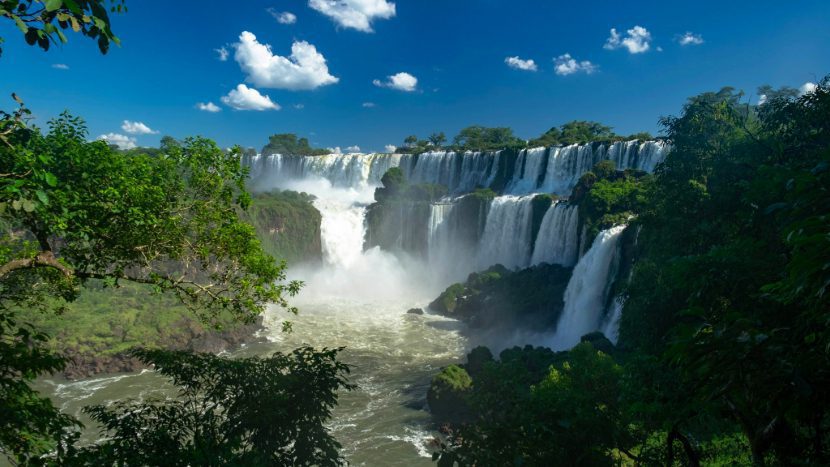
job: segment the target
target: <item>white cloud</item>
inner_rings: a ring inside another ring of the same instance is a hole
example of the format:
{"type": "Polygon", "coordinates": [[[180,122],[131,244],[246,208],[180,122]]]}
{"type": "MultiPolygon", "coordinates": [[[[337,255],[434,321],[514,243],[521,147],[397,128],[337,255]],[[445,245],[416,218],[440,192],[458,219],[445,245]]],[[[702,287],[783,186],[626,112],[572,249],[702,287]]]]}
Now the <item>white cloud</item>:
{"type": "Polygon", "coordinates": [[[386,87],[406,92],[411,92],[416,90],[418,81],[417,78],[410,74],[405,72],[401,72],[394,75],[388,76],[386,81],[382,81],[377,79],[373,80],[373,85],[380,87],[386,87]]]}
{"type": "Polygon", "coordinates": [[[247,75],[247,80],[259,87],[295,90],[309,90],[339,82],[339,78],[332,76],[329,72],[325,57],[312,45],[304,41],[295,41],[292,45],[292,53],[290,58],[272,54],[271,45],[259,43],[254,34],[244,30],[240,36],[240,41],[233,45],[236,49],[235,58],[241,68],[247,75]]]}
{"type": "Polygon", "coordinates": [[[329,153],[334,154],[342,154],[341,148],[339,147],[331,147],[326,149],[331,152],[329,153]]]}
{"type": "Polygon", "coordinates": [[[208,112],[213,113],[220,112],[221,108],[212,102],[203,103],[199,102],[201,103],[197,103],[196,108],[199,110],[208,112]]]}
{"type": "Polygon", "coordinates": [[[69,68],[69,66],[65,64],[59,63],[52,65],[52,68],[63,70],[68,70],[69,68]]]}
{"type": "Polygon", "coordinates": [[[816,83],[810,82],[805,82],[799,89],[800,95],[804,95],[812,93],[816,91],[817,87],[816,83]]]}
{"type": "Polygon", "coordinates": [[[610,31],[610,36],[605,43],[604,48],[610,50],[614,50],[622,47],[627,49],[629,53],[634,54],[646,52],[650,49],[651,33],[645,28],[636,24],[632,29],[627,30],[625,37],[621,36],[614,27],[610,31]]]}
{"type": "Polygon", "coordinates": [[[684,46],[691,45],[700,45],[704,43],[704,41],[701,35],[692,33],[687,31],[686,33],[677,37],[677,41],[680,45],[684,46]]]}
{"type": "Polygon", "coordinates": [[[296,23],[297,19],[296,15],[288,11],[280,12],[274,8],[270,7],[265,10],[281,24],[290,25],[296,23]]]}
{"type": "Polygon", "coordinates": [[[157,134],[158,131],[153,130],[145,124],[143,122],[124,120],[120,128],[125,132],[129,134],[136,134],[140,135],[153,134],[157,134]]]}
{"type": "Polygon", "coordinates": [[[395,153],[397,149],[397,146],[395,145],[390,144],[385,146],[385,153],[395,153]]]}
{"type": "Polygon", "coordinates": [[[376,107],[376,104],[372,102],[364,102],[362,105],[362,107],[367,108],[372,108],[376,107]]]}
{"type": "Polygon", "coordinates": [[[223,61],[227,61],[227,60],[229,56],[229,52],[225,46],[223,46],[219,48],[214,50],[218,55],[218,60],[223,61]]]}
{"type": "Polygon", "coordinates": [[[221,101],[225,104],[237,110],[254,110],[258,111],[271,110],[279,110],[280,106],[272,101],[269,96],[260,94],[260,92],[253,88],[250,88],[243,84],[239,84],[236,88],[230,91],[227,95],[222,97],[221,101]]]}
{"type": "Polygon", "coordinates": [[[110,144],[118,146],[118,148],[124,150],[133,149],[137,147],[137,138],[115,133],[109,133],[107,134],[101,135],[96,139],[103,140],[110,144]]]}
{"type": "Polygon", "coordinates": [[[510,67],[516,69],[528,71],[537,71],[538,68],[536,64],[533,59],[524,60],[516,56],[504,58],[505,63],[510,67]]]}
{"type": "Polygon", "coordinates": [[[360,147],[356,145],[351,146],[345,148],[345,149],[347,153],[359,153],[360,151],[360,147]]]}
{"type": "Polygon", "coordinates": [[[589,61],[578,61],[572,57],[568,52],[555,58],[554,61],[556,74],[564,76],[582,72],[588,74],[592,74],[597,70],[597,66],[589,61]]]}
{"type": "Polygon", "coordinates": [[[389,19],[395,16],[396,12],[395,4],[384,0],[309,0],[309,7],[329,17],[341,27],[354,29],[364,32],[373,32],[371,24],[374,19],[389,19]]]}
{"type": "Polygon", "coordinates": [[[768,99],[767,95],[766,94],[762,94],[759,96],[759,100],[757,104],[759,106],[760,106],[766,103],[768,99]]]}

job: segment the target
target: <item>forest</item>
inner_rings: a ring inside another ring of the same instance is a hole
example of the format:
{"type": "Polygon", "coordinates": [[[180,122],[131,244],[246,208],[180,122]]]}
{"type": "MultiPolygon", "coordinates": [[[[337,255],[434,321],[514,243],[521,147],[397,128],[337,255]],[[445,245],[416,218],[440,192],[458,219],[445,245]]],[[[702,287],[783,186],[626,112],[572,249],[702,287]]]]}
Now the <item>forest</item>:
{"type": "MultiPolygon", "coordinates": [[[[259,154],[238,146],[225,149],[207,137],[162,138],[160,147],[124,149],[92,137],[84,119],[66,111],[39,127],[26,103],[14,93],[0,117],[0,456],[10,465],[348,465],[349,459],[334,426],[340,401],[363,388],[354,351],[338,341],[252,355],[227,353],[254,340],[266,318],[281,322],[280,332],[290,336],[304,310],[294,300],[317,279],[297,278],[291,270],[323,272],[325,288],[336,289],[331,239],[352,240],[334,227],[360,222],[358,248],[378,269],[433,255],[438,212],[456,212],[453,226],[468,246],[488,235],[480,217],[501,197],[526,204],[527,242],[539,241],[548,211],[566,205],[580,235],[577,258],[535,263],[530,249],[524,263],[487,265],[446,284],[422,308],[394,311],[406,326],[421,318],[471,339],[483,330],[529,331],[561,327],[571,280],[593,239],[623,225],[615,274],[605,287],[603,309],[619,306],[618,336],[596,329],[567,350],[531,344],[498,349],[476,344],[454,363],[421,365],[431,376],[405,388],[428,406],[432,461],[439,466],[828,465],[830,459],[830,216],[830,75],[808,92],[762,86],[763,102],[752,104],[744,92],[728,87],[690,97],[676,115],[661,118],[658,138],[644,132],[625,136],[598,122],[574,119],[527,141],[506,127],[467,126],[448,144],[443,131],[423,140],[411,135],[387,158],[351,154],[335,163],[365,157],[378,167],[391,160],[417,162],[428,152],[473,151],[493,154],[482,171],[493,176],[457,197],[461,167],[451,169],[452,184],[417,179],[417,170],[385,165],[369,200],[346,199],[336,212],[329,201],[296,187],[254,188],[255,159],[276,155],[303,158],[298,170],[329,170],[333,154],[292,133],[273,134],[259,154]],[[168,397],[126,397],[84,407],[88,427],[37,386],[52,375],[74,378],[151,369],[171,387],[168,397]],[[617,164],[607,156],[580,175],[567,194],[537,193],[543,178],[530,170],[529,150],[545,147],[545,161],[567,146],[606,156],[614,145],[655,143],[670,148],[652,171],[617,164]],[[517,189],[526,172],[532,175],[528,192],[517,189]],[[98,431],[97,442],[84,441],[83,431],[98,431]],[[330,217],[360,209],[357,221],[348,216],[330,217]]],[[[0,1],[0,16],[22,34],[27,44],[45,51],[75,35],[93,40],[103,54],[120,41],[111,29],[110,15],[127,12],[123,0],[0,1]]],[[[383,313],[372,309],[362,319],[381,321],[383,313]]],[[[322,191],[341,195],[332,181],[322,191]]],[[[353,165],[334,167],[352,176],[353,165]]],[[[381,295],[384,282],[368,285],[381,295]]]]}

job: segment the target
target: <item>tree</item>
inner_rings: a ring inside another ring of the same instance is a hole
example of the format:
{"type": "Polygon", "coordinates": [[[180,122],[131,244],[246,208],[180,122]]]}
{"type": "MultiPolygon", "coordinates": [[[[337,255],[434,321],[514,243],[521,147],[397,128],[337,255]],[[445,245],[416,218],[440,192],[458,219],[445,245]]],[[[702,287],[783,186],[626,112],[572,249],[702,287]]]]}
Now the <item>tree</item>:
{"type": "Polygon", "coordinates": [[[244,209],[250,201],[244,187],[246,172],[241,166],[239,148],[227,153],[210,141],[198,138],[185,140],[180,147],[172,147],[163,157],[115,151],[101,141],[89,142],[83,121],[65,114],[51,122],[47,135],[20,122],[8,125],[7,144],[0,147],[0,221],[10,235],[3,235],[0,245],[0,412],[16,416],[4,416],[0,438],[2,452],[24,462],[59,444],[75,422],[59,414],[49,401],[31,390],[27,384],[40,373],[61,368],[64,360],[46,351],[45,337],[15,317],[21,309],[60,310],[60,303],[74,300],[80,288],[95,280],[114,287],[122,281],[135,282],[174,294],[208,323],[218,323],[219,314],[229,314],[244,322],[251,322],[270,301],[292,310],[285,298],[299,291],[299,282],[285,283],[284,266],[263,252],[252,227],[239,219],[236,209],[244,209]]]}
{"type": "Polygon", "coordinates": [[[439,148],[446,142],[447,138],[443,132],[434,133],[428,138],[430,145],[434,147],[439,148]]]}
{"type": "Polygon", "coordinates": [[[328,154],[329,150],[312,148],[309,143],[308,139],[304,138],[299,138],[294,134],[287,133],[285,134],[276,134],[269,137],[269,142],[262,150],[262,154],[268,155],[272,154],[295,155],[321,155],[328,154]]]}
{"type": "Polygon", "coordinates": [[[410,147],[412,147],[416,145],[418,141],[418,139],[416,135],[410,135],[405,138],[404,141],[405,146],[410,147]]]}
{"type": "Polygon", "coordinates": [[[79,449],[72,448],[63,460],[72,465],[119,465],[127,459],[130,465],[263,465],[336,466],[345,464],[340,453],[340,445],[325,426],[337,401],[337,391],[354,389],[346,380],[349,368],[337,360],[338,349],[317,351],[304,346],[288,354],[277,353],[267,358],[226,359],[212,355],[158,350],[133,352],[145,363],[152,364],[180,389],[176,400],[122,401],[115,404],[89,407],[84,411],[103,426],[101,442],[79,449]]]}
{"type": "Polygon", "coordinates": [[[454,145],[462,150],[479,151],[510,149],[517,149],[525,146],[525,142],[514,135],[512,129],[505,127],[488,128],[481,126],[471,126],[461,130],[458,135],[454,138],[454,145]]]}
{"type": "MultiPolygon", "coordinates": [[[[29,45],[36,45],[44,50],[48,50],[50,45],[69,41],[63,31],[70,29],[91,39],[95,39],[101,52],[106,54],[112,41],[117,44],[121,43],[111,30],[108,12],[127,12],[125,0],[110,0],[111,8],[107,8],[104,0],[2,0],[0,4],[0,16],[11,20],[21,32],[29,45]]],[[[0,45],[4,41],[0,36],[0,45]]]]}
{"type": "Polygon", "coordinates": [[[610,127],[591,121],[572,121],[557,127],[553,127],[538,138],[534,139],[529,142],[529,146],[548,146],[582,144],[598,141],[606,142],[621,139],[621,137],[615,134],[610,127]]]}

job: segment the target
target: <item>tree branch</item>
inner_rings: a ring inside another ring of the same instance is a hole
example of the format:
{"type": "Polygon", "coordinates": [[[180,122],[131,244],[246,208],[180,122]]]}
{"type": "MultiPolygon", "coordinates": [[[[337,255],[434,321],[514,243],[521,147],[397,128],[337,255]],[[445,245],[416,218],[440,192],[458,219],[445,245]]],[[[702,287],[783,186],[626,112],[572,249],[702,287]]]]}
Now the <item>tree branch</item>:
{"type": "Polygon", "coordinates": [[[59,270],[65,277],[71,277],[75,274],[72,269],[60,263],[54,255],[52,251],[46,250],[39,253],[33,258],[20,259],[12,260],[1,266],[0,267],[0,280],[8,274],[16,270],[29,268],[46,267],[50,267],[59,270]]]}

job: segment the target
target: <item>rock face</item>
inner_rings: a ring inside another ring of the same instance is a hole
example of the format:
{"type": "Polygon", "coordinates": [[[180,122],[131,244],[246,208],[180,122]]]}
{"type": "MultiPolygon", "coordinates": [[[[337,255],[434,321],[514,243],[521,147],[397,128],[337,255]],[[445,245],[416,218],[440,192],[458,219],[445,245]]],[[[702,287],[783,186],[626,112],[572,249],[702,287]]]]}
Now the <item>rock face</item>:
{"type": "Polygon", "coordinates": [[[316,264],[322,262],[321,226],[322,216],[312,203],[315,197],[307,194],[288,191],[273,191],[254,195],[251,205],[248,210],[241,213],[242,217],[255,227],[257,235],[262,243],[264,250],[276,258],[286,260],[289,264],[304,263],[316,264]]]}
{"type": "Polygon", "coordinates": [[[571,273],[571,269],[557,265],[542,264],[518,271],[509,271],[504,266],[496,265],[482,272],[470,274],[466,282],[454,284],[449,287],[429,305],[430,309],[438,313],[466,321],[471,327],[480,328],[502,327],[507,328],[554,329],[564,306],[563,298],[571,273]]]}
{"type": "Polygon", "coordinates": [[[407,314],[422,315],[424,314],[424,310],[420,308],[412,308],[407,311],[407,314]]]}

